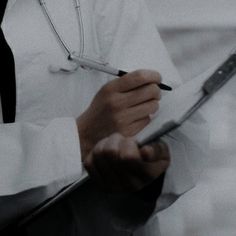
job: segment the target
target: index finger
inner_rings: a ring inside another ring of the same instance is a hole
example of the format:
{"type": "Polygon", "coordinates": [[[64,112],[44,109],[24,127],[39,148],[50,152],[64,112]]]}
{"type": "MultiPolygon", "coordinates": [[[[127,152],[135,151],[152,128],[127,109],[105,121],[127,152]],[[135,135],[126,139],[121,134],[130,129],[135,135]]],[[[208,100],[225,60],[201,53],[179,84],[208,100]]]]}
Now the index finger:
{"type": "Polygon", "coordinates": [[[132,72],[125,75],[117,79],[116,80],[114,85],[116,86],[119,92],[127,92],[135,89],[142,86],[153,83],[156,84],[160,84],[161,82],[161,76],[157,71],[149,70],[139,70],[132,72]]]}

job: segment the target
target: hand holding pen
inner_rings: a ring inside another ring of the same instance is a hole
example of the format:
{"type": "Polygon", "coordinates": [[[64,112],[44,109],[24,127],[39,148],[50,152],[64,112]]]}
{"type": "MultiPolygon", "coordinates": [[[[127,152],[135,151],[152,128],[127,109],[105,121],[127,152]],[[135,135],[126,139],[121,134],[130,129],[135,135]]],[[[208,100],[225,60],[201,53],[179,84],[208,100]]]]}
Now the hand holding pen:
{"type": "Polygon", "coordinates": [[[87,110],[78,118],[78,125],[81,136],[81,147],[82,153],[86,156],[93,146],[101,139],[107,137],[113,133],[120,133],[126,137],[130,137],[135,135],[143,129],[150,121],[150,115],[155,113],[159,108],[159,102],[161,98],[161,92],[159,87],[157,86],[161,80],[158,72],[149,70],[138,70],[112,80],[107,83],[98,91],[87,110]],[[83,133],[87,136],[83,138],[83,133]]]}
{"type": "MultiPolygon", "coordinates": [[[[87,110],[79,117],[77,119],[77,125],[79,133],[82,156],[83,161],[85,161],[86,157],[97,143],[101,140],[109,136],[113,133],[119,133],[127,137],[133,136],[145,127],[150,121],[150,114],[154,113],[158,110],[158,106],[160,98],[160,88],[156,85],[160,83],[160,76],[156,71],[139,70],[123,75],[123,78],[117,78],[109,82],[102,87],[95,96],[87,110]],[[126,83],[122,82],[126,79],[126,83]]],[[[82,181],[79,180],[70,185],[43,205],[42,206],[20,222],[19,226],[25,226],[33,219],[48,208],[67,196],[75,190],[88,179],[88,177],[82,181]]],[[[113,150],[114,146],[111,142],[111,147],[113,150]]],[[[107,179],[111,179],[108,174],[107,179]]],[[[101,162],[107,160],[103,159],[101,162]]]]}
{"type": "MultiPolygon", "coordinates": [[[[116,76],[121,77],[129,73],[127,72],[122,70],[116,69],[108,65],[96,62],[85,58],[79,57],[74,54],[70,54],[68,58],[70,61],[75,62],[78,66],[95,70],[106,73],[112,75],[116,76]]],[[[171,87],[167,85],[160,82],[160,83],[157,84],[161,90],[171,91],[172,89],[171,87]]]]}

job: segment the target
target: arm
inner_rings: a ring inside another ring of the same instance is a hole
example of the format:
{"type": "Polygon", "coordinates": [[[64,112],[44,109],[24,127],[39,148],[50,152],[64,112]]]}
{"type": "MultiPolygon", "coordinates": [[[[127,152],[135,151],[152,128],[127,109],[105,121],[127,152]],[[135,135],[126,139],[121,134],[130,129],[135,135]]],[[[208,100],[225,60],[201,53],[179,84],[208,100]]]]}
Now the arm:
{"type": "MultiPolygon", "coordinates": [[[[167,52],[161,40],[145,4],[143,0],[128,0],[126,1],[117,1],[117,5],[107,3],[97,7],[98,37],[100,40],[101,49],[107,61],[114,66],[128,71],[139,68],[148,68],[158,70],[162,77],[163,82],[173,86],[180,84],[181,80],[176,70],[170,60],[167,52]],[[112,21],[117,22],[117,25],[111,25],[112,21]],[[108,20],[105,16],[109,16],[112,20],[108,20]],[[123,11],[118,11],[115,9],[123,9],[123,11]],[[120,21],[115,19],[121,19],[120,21]]],[[[193,127],[193,122],[189,122],[188,127],[181,131],[184,135],[180,135],[174,134],[174,139],[170,138],[165,139],[169,147],[172,161],[170,167],[167,171],[161,196],[157,202],[156,211],[159,211],[171,205],[181,195],[194,186],[194,181],[190,164],[193,159],[198,160],[204,156],[199,145],[196,145],[200,140],[192,140],[191,134],[187,137],[186,133],[189,133],[193,127]]],[[[195,136],[203,138],[207,137],[204,121],[197,125],[202,128],[195,131],[195,136]]]]}

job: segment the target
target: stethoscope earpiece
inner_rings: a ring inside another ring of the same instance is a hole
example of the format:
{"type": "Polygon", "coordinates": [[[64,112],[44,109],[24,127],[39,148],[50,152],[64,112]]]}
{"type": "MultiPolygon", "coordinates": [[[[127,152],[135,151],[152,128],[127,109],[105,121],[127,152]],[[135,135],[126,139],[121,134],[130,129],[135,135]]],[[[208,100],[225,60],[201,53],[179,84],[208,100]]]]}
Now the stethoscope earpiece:
{"type": "Polygon", "coordinates": [[[75,6],[78,17],[78,21],[80,32],[80,49],[78,53],[70,49],[60,34],[50,14],[46,5],[46,2],[43,0],[38,0],[51,26],[52,30],[58,39],[61,45],[64,49],[67,54],[67,58],[70,63],[70,67],[69,68],[65,68],[55,65],[49,65],[48,70],[52,73],[56,74],[57,73],[62,73],[71,74],[76,72],[79,68],[80,67],[83,69],[90,71],[91,70],[95,70],[110,74],[115,76],[119,76],[120,71],[111,67],[110,67],[108,63],[99,61],[92,59],[87,58],[84,54],[84,33],[83,22],[81,14],[81,7],[80,0],[74,0],[75,2],[75,6]]]}

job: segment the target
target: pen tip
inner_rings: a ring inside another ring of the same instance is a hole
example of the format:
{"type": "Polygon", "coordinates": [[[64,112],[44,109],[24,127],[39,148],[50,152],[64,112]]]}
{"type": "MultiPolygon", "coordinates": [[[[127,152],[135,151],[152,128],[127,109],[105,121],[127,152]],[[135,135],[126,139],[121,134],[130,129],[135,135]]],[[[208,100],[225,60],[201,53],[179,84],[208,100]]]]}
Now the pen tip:
{"type": "Polygon", "coordinates": [[[168,91],[172,91],[172,88],[170,86],[160,83],[162,84],[159,84],[160,89],[168,91]]]}

